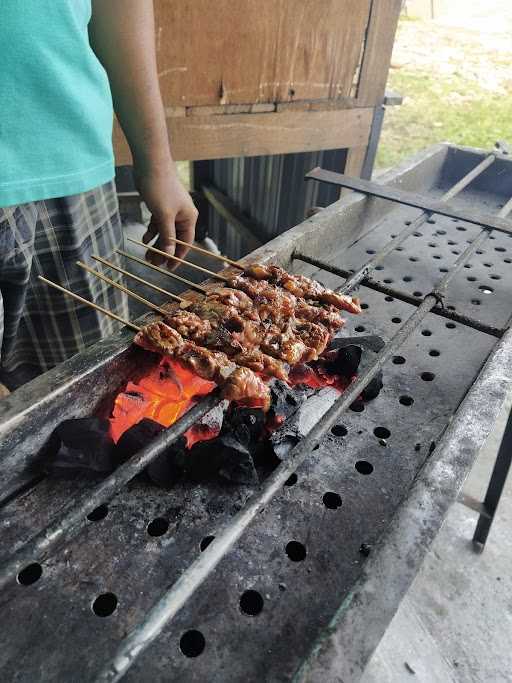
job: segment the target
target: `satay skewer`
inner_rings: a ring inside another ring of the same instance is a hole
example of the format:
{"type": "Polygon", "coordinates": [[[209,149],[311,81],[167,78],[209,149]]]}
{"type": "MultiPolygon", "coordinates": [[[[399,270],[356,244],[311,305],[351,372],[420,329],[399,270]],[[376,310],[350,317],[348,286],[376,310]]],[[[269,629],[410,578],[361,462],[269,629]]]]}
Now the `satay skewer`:
{"type": "Polygon", "coordinates": [[[38,278],[47,285],[54,288],[76,300],[112,318],[137,332],[139,332],[142,328],[128,320],[124,319],[113,312],[78,295],[66,288],[48,279],[43,276],[39,275],[38,278]]]}
{"type": "MultiPolygon", "coordinates": [[[[118,289],[158,313],[165,316],[169,313],[166,310],[125,287],[124,285],[116,282],[102,273],[88,266],[81,261],[77,261],[76,264],[83,269],[93,275],[106,282],[113,287],[118,289]]],[[[185,301],[181,297],[177,297],[181,301],[185,301]]]]}
{"type": "Polygon", "coordinates": [[[239,269],[243,270],[244,266],[233,260],[221,255],[212,252],[205,249],[176,238],[167,238],[176,243],[184,246],[192,250],[228,264],[239,269]]]}
{"type": "Polygon", "coordinates": [[[226,282],[230,282],[230,278],[183,259],[167,253],[154,247],[146,245],[141,241],[128,237],[127,240],[142,247],[151,252],[175,261],[193,268],[206,274],[210,277],[218,279],[226,282]]]}
{"type": "MultiPolygon", "coordinates": [[[[117,253],[128,259],[138,263],[164,275],[171,277],[197,290],[204,294],[208,292],[207,288],[191,281],[173,272],[168,271],[168,270],[155,265],[145,260],[121,250],[116,250],[117,253]]],[[[148,282],[145,284],[155,287],[148,282]]]]}

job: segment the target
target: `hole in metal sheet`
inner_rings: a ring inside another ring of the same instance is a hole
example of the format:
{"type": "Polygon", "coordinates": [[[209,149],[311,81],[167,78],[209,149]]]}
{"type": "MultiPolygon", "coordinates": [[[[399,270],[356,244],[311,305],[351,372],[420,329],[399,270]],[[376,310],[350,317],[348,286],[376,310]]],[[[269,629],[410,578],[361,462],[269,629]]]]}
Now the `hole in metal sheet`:
{"type": "Polygon", "coordinates": [[[413,296],[419,298],[423,297],[423,293],[420,291],[415,291],[414,293],[413,291],[413,296]]]}
{"type": "Polygon", "coordinates": [[[496,274],[491,274],[490,277],[491,279],[496,280],[500,280],[501,278],[501,276],[496,274]]]}
{"type": "Polygon", "coordinates": [[[404,276],[403,279],[404,282],[410,282],[414,279],[410,276],[404,276]]]}
{"type": "Polygon", "coordinates": [[[400,246],[398,247],[396,247],[396,251],[400,251],[400,252],[404,250],[404,248],[400,246]]]}
{"type": "Polygon", "coordinates": [[[169,527],[169,522],[165,519],[160,517],[156,518],[149,523],[147,527],[147,531],[150,536],[156,537],[164,535],[168,531],[169,527]]]}
{"type": "Polygon", "coordinates": [[[296,473],[292,473],[289,478],[285,481],[284,485],[290,487],[296,484],[298,480],[298,477],[296,473]]]}
{"type": "Polygon", "coordinates": [[[435,254],[434,256],[433,254],[433,258],[437,260],[439,260],[443,257],[441,255],[435,254]]]}
{"type": "Polygon", "coordinates": [[[87,514],[87,519],[94,522],[99,521],[105,518],[108,514],[108,507],[106,504],[102,504],[96,508],[88,515],[87,514]]]}
{"type": "Polygon", "coordinates": [[[402,319],[398,317],[393,317],[391,320],[393,323],[398,324],[402,322],[402,319]]]}
{"type": "Polygon", "coordinates": [[[391,434],[390,430],[384,427],[376,427],[373,432],[376,437],[380,439],[387,439],[389,438],[391,434]]]}
{"type": "Polygon", "coordinates": [[[419,261],[418,257],[412,256],[410,258],[409,256],[409,260],[412,262],[416,262],[419,261]]]}
{"type": "Polygon", "coordinates": [[[447,232],[443,229],[438,229],[436,232],[437,235],[445,235],[446,233],[447,232]]]}
{"type": "Polygon", "coordinates": [[[410,226],[412,223],[412,221],[411,220],[408,220],[404,221],[404,223],[406,226],[410,226]]]}
{"type": "Polygon", "coordinates": [[[404,405],[405,406],[410,406],[414,403],[414,399],[411,397],[407,395],[401,395],[399,399],[400,404],[404,405]]]}
{"type": "Polygon", "coordinates": [[[355,468],[360,474],[364,475],[368,475],[372,473],[374,468],[372,464],[368,461],[360,460],[355,463],[355,468]]]}
{"type": "Polygon", "coordinates": [[[365,303],[361,303],[361,309],[365,310],[369,308],[369,304],[365,303]]]}
{"type": "Polygon", "coordinates": [[[494,240],[496,239],[495,236],[492,235],[490,236],[489,237],[490,240],[494,240]]]}
{"type": "Polygon", "coordinates": [[[393,283],[393,279],[389,278],[387,278],[383,280],[384,283],[389,284],[393,283]]]}
{"type": "Polygon", "coordinates": [[[511,262],[512,264],[512,259],[508,258],[504,258],[506,259],[503,259],[504,263],[510,264],[511,262]]]}
{"type": "Polygon", "coordinates": [[[460,255],[460,250],[451,250],[451,253],[455,255],[460,255]]]}
{"type": "Polygon", "coordinates": [[[480,287],[479,285],[479,290],[483,292],[484,293],[489,294],[494,292],[494,289],[491,287],[485,285],[481,285],[480,287]]]}
{"type": "Polygon", "coordinates": [[[472,268],[472,264],[471,264],[468,263],[464,265],[464,268],[468,269],[472,268]]]}
{"type": "Polygon", "coordinates": [[[432,349],[429,351],[429,355],[432,357],[439,357],[440,355],[440,351],[436,349],[432,349]]]}
{"type": "Polygon", "coordinates": [[[297,541],[290,541],[286,546],[285,550],[287,555],[289,559],[295,562],[303,561],[306,557],[307,553],[306,548],[303,544],[297,541]]]}
{"type": "Polygon", "coordinates": [[[433,381],[435,377],[435,374],[431,372],[423,372],[420,376],[423,381],[433,381]]]}
{"type": "Polygon", "coordinates": [[[343,425],[339,424],[341,425],[336,425],[331,428],[331,433],[336,436],[338,437],[342,437],[346,436],[348,432],[347,428],[343,425]]]}
{"type": "Polygon", "coordinates": [[[456,324],[451,322],[448,322],[445,324],[446,328],[450,329],[454,329],[456,328],[456,324]]]}
{"type": "Polygon", "coordinates": [[[115,610],[118,604],[117,596],[114,593],[108,592],[98,596],[94,601],[92,605],[92,609],[95,614],[100,617],[107,617],[111,615],[115,610]]]}
{"type": "Polygon", "coordinates": [[[367,249],[366,252],[367,254],[371,255],[375,254],[375,250],[371,249],[367,249]]]}
{"type": "Polygon", "coordinates": [[[467,229],[465,227],[461,226],[457,226],[456,229],[459,231],[466,231],[467,229]]]}
{"type": "Polygon", "coordinates": [[[394,300],[394,298],[390,296],[386,296],[385,299],[386,302],[393,302],[394,300]]]}
{"type": "Polygon", "coordinates": [[[400,365],[405,363],[406,361],[406,359],[404,357],[400,356],[394,356],[392,360],[393,364],[400,365]]]}
{"type": "Polygon", "coordinates": [[[483,255],[484,253],[484,251],[480,250],[476,250],[475,254],[476,253],[478,255],[483,255]]]}
{"type": "Polygon", "coordinates": [[[350,409],[354,412],[363,412],[365,408],[364,403],[360,400],[356,400],[351,404],[350,409]]]}
{"type": "Polygon", "coordinates": [[[200,551],[203,552],[212,542],[215,538],[215,536],[211,535],[207,535],[201,540],[200,545],[200,551]]]}
{"type": "Polygon", "coordinates": [[[506,250],[506,248],[502,247],[495,247],[495,251],[498,252],[505,252],[506,250]]]}
{"type": "Polygon", "coordinates": [[[342,499],[340,495],[334,492],[326,492],[323,496],[322,500],[324,505],[329,509],[334,510],[339,509],[342,505],[342,499]]]}
{"type": "Polygon", "coordinates": [[[242,595],[240,599],[240,608],[242,613],[249,616],[256,616],[263,610],[264,602],[263,598],[259,592],[254,590],[246,590],[242,595]]]}
{"type": "Polygon", "coordinates": [[[432,334],[432,333],[429,329],[425,329],[421,331],[421,334],[424,336],[431,336],[432,334]]]}
{"type": "Polygon", "coordinates": [[[493,266],[493,263],[489,262],[486,262],[482,264],[484,265],[484,266],[489,268],[493,266]]]}
{"type": "Polygon", "coordinates": [[[361,325],[358,326],[354,328],[356,332],[363,332],[365,331],[365,327],[361,325]]]}
{"type": "Polygon", "coordinates": [[[186,656],[190,658],[199,656],[205,650],[205,639],[202,633],[197,630],[189,630],[182,635],[179,645],[181,652],[186,656]]]}
{"type": "Polygon", "coordinates": [[[480,305],[481,303],[482,302],[478,299],[471,299],[471,303],[474,305],[480,305]]]}
{"type": "Polygon", "coordinates": [[[452,240],[448,240],[447,243],[448,245],[453,246],[457,245],[458,244],[457,242],[452,240]]]}
{"type": "Polygon", "coordinates": [[[21,585],[27,586],[32,584],[39,580],[42,575],[42,566],[38,563],[31,563],[24,568],[18,573],[17,578],[17,582],[21,585]]]}
{"type": "Polygon", "coordinates": [[[415,232],[414,231],[413,236],[418,237],[422,237],[423,235],[423,234],[419,232],[415,232]]]}
{"type": "Polygon", "coordinates": [[[440,267],[439,270],[442,273],[446,273],[448,272],[448,268],[444,267],[440,267]]]}
{"type": "Polygon", "coordinates": [[[477,278],[473,276],[468,276],[466,279],[468,280],[466,281],[473,282],[477,281],[477,278]]]}
{"type": "Polygon", "coordinates": [[[434,248],[438,246],[437,243],[431,242],[427,244],[429,245],[428,246],[432,248],[434,248]]]}
{"type": "Polygon", "coordinates": [[[384,270],[384,266],[380,265],[378,265],[374,267],[376,271],[380,271],[384,270]]]}
{"type": "Polygon", "coordinates": [[[432,218],[428,218],[426,222],[429,224],[435,224],[436,222],[436,220],[432,218]]]}
{"type": "Polygon", "coordinates": [[[393,239],[397,237],[397,236],[396,234],[392,234],[390,235],[391,239],[393,239]]]}

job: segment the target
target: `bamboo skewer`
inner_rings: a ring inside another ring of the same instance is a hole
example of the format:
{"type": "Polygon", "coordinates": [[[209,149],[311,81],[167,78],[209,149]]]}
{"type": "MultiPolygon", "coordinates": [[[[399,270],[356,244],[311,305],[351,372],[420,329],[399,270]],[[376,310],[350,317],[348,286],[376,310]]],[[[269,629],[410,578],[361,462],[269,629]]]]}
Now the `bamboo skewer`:
{"type": "Polygon", "coordinates": [[[138,257],[130,254],[122,250],[116,250],[116,252],[126,258],[145,266],[162,274],[173,278],[180,281],[197,290],[205,294],[209,291],[204,287],[178,275],[138,257]]]}
{"type": "Polygon", "coordinates": [[[222,280],[222,281],[229,282],[230,278],[222,275],[198,265],[175,256],[170,255],[163,251],[154,247],[149,246],[138,240],[128,237],[127,240],[133,243],[143,247],[149,251],[155,253],[168,259],[171,259],[205,273],[210,277],[222,280]]]}
{"type": "MultiPolygon", "coordinates": [[[[112,269],[147,286],[160,293],[175,299],[181,302],[183,298],[156,285],[149,281],[147,281],[140,277],[101,257],[95,255],[91,255],[91,258],[112,269]]],[[[129,256],[126,253],[122,255],[129,256]]]]}
{"type": "Polygon", "coordinates": [[[111,278],[79,261],[75,263],[80,267],[116,288],[142,303],[161,315],[167,315],[167,311],[134,292],[133,292],[123,285],[114,281],[111,278]]]}
{"type": "Polygon", "coordinates": [[[56,289],[82,303],[114,319],[135,331],[138,332],[141,328],[130,321],[126,320],[109,310],[88,300],[58,284],[40,275],[37,277],[46,284],[56,289]]]}
{"type": "Polygon", "coordinates": [[[239,269],[244,270],[244,267],[236,261],[209,251],[208,250],[186,242],[177,238],[168,238],[172,241],[178,244],[185,246],[190,249],[199,253],[206,255],[210,257],[221,261],[239,269]]]}

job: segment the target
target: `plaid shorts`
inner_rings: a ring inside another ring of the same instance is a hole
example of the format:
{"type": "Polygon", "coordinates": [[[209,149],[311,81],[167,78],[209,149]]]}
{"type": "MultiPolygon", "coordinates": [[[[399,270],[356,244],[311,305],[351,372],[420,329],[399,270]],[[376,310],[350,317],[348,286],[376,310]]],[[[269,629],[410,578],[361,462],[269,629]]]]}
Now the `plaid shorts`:
{"type": "MultiPolygon", "coordinates": [[[[91,254],[97,254],[120,265],[120,257],[114,252],[122,246],[123,238],[115,185],[112,181],[88,192],[68,197],[34,202],[0,209],[0,364],[2,380],[12,388],[29,378],[49,369],[118,329],[118,323],[46,285],[37,278],[41,275],[114,312],[126,319],[128,315],[128,305],[124,294],[77,266],[76,261],[81,260],[98,269],[98,264],[91,259],[91,254]]],[[[110,270],[111,279],[121,281],[122,276],[110,270]]]]}

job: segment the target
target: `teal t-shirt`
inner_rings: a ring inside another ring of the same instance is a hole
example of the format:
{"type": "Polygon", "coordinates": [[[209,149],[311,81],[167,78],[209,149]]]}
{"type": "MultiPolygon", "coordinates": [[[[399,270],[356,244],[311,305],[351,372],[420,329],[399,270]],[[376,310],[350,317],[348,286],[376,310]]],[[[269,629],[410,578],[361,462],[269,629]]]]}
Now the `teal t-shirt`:
{"type": "Polygon", "coordinates": [[[91,14],[91,0],[0,0],[0,208],[37,200],[67,196],[87,191],[112,179],[114,172],[112,141],[113,107],[107,75],[90,46],[88,38],[88,25],[91,14]]]}

